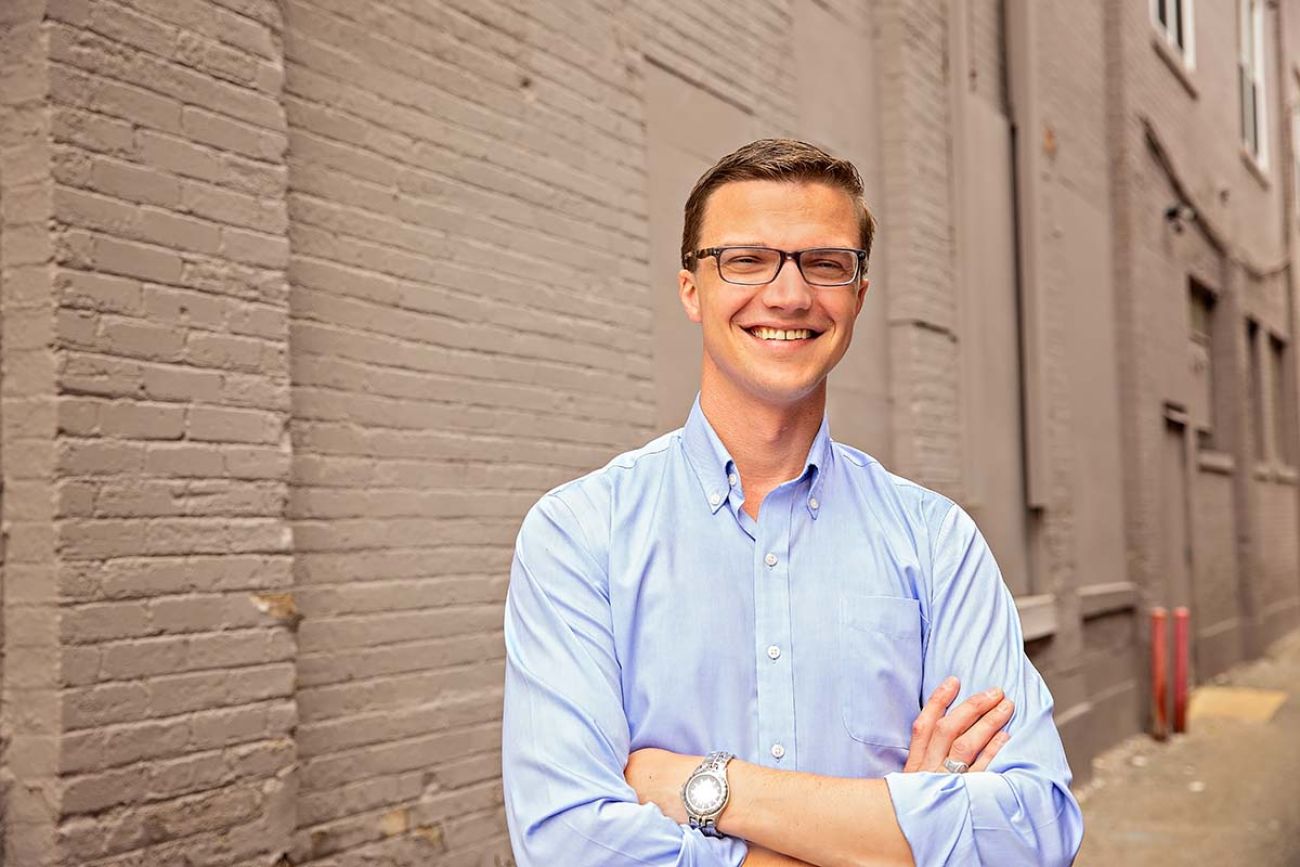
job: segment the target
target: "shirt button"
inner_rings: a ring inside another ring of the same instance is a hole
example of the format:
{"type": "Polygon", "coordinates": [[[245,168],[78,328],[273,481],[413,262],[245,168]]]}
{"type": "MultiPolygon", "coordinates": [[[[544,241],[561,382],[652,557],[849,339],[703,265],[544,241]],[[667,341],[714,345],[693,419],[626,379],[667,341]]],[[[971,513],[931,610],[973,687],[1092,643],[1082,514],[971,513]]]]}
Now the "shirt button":
{"type": "Polygon", "coordinates": [[[736,473],[731,473],[728,477],[729,485],[734,486],[738,484],[738,477],[736,473]]]}
{"type": "Polygon", "coordinates": [[[777,556],[773,553],[769,553],[765,556],[764,561],[769,567],[773,567],[777,564],[778,560],[777,556]]]}
{"type": "Polygon", "coordinates": [[[816,510],[819,508],[819,501],[815,498],[810,498],[809,505],[811,509],[816,510]]]}
{"type": "Polygon", "coordinates": [[[776,645],[772,645],[767,648],[767,654],[771,660],[776,660],[780,657],[781,653],[780,647],[776,645]]]}
{"type": "Polygon", "coordinates": [[[785,755],[785,749],[781,743],[777,743],[772,745],[770,752],[773,757],[779,760],[785,755]]]}
{"type": "Polygon", "coordinates": [[[715,492],[709,495],[709,501],[712,506],[716,506],[720,504],[721,500],[721,495],[715,492]]]}

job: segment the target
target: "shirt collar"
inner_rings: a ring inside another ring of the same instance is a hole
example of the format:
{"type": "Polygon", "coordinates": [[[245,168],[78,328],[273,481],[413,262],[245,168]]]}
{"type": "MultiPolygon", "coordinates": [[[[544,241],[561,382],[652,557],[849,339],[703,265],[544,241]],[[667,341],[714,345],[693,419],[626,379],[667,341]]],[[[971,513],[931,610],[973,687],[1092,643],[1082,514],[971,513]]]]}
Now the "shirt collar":
{"type": "MultiPolygon", "coordinates": [[[[715,514],[728,499],[731,487],[728,475],[734,471],[734,461],[702,411],[698,394],[684,427],[683,442],[687,457],[699,480],[703,494],[710,509],[715,514]]],[[[821,508],[820,498],[832,454],[828,420],[825,415],[810,448],[801,477],[810,479],[805,505],[815,520],[821,508]]]]}

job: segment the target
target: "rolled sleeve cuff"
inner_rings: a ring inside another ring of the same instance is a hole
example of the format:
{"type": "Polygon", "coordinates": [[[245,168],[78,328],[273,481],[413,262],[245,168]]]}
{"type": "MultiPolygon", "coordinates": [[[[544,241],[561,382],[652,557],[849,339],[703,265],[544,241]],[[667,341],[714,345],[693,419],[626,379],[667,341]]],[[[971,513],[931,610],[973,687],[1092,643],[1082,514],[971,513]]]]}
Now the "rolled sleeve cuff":
{"type": "Polygon", "coordinates": [[[927,773],[892,773],[885,776],[898,823],[911,849],[917,867],[951,864],[980,864],[972,830],[971,796],[966,786],[978,783],[978,778],[989,775],[982,773],[964,775],[927,773]]]}

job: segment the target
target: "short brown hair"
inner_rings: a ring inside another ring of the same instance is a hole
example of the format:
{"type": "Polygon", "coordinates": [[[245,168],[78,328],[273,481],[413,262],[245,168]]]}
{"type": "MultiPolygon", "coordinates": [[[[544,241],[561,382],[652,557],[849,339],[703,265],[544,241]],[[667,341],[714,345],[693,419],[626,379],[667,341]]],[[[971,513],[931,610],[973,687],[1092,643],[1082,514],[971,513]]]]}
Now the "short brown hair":
{"type": "Polygon", "coordinates": [[[715,189],[727,183],[748,180],[760,180],[820,182],[843,190],[851,196],[859,211],[861,246],[870,254],[875,228],[875,221],[865,203],[863,185],[859,172],[851,162],[833,157],[814,145],[798,140],[773,138],[754,141],[723,157],[697,181],[686,202],[681,251],[683,267],[691,268],[691,255],[696,248],[708,198],[715,189]]]}

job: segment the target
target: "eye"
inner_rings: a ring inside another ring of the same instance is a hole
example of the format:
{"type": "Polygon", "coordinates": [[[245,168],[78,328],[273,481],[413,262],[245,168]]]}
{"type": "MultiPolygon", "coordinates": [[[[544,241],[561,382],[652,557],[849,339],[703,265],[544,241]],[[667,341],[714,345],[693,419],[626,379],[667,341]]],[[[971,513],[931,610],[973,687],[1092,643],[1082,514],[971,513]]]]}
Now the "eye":
{"type": "Polygon", "coordinates": [[[813,271],[827,277],[840,277],[852,273],[854,266],[854,258],[852,253],[839,250],[817,250],[805,255],[804,263],[804,269],[813,271]]]}

